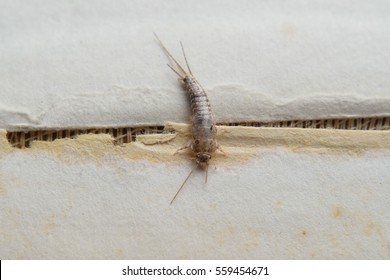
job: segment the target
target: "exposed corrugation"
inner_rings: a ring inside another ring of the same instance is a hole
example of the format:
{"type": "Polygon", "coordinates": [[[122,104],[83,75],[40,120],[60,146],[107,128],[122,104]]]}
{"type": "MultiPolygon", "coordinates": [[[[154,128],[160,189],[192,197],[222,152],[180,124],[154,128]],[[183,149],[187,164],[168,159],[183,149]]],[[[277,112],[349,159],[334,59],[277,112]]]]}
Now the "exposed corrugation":
{"type": "Polygon", "coordinates": [[[287,121],[265,122],[249,122],[227,123],[221,123],[221,125],[234,126],[268,127],[293,128],[305,128],[322,129],[326,128],[335,129],[358,130],[386,130],[390,129],[390,117],[371,117],[369,118],[359,118],[337,119],[330,119],[308,120],[291,120],[287,121]]]}
{"type": "MultiPolygon", "coordinates": [[[[166,129],[162,126],[146,126],[144,127],[95,128],[83,129],[74,129],[34,130],[12,131],[7,132],[7,139],[12,146],[18,148],[26,148],[30,147],[32,141],[54,141],[55,139],[70,138],[74,138],[82,134],[109,134],[113,136],[114,140],[114,144],[119,144],[135,142],[137,135],[171,133],[175,132],[166,129]]],[[[220,123],[217,125],[232,126],[261,127],[290,128],[328,129],[361,130],[386,130],[390,129],[390,117],[372,117],[370,118],[327,119],[317,120],[297,120],[270,122],[250,122],[228,123],[220,123]]]]}
{"type": "Polygon", "coordinates": [[[146,127],[132,127],[110,128],[101,128],[79,129],[68,129],[60,130],[62,129],[48,130],[28,130],[7,132],[7,138],[9,142],[13,147],[20,148],[29,148],[32,141],[53,141],[57,139],[68,138],[75,138],[79,135],[86,134],[109,134],[114,137],[114,144],[120,144],[132,142],[136,140],[136,135],[150,134],[154,134],[163,133],[164,127],[162,126],[150,126],[146,127]]]}

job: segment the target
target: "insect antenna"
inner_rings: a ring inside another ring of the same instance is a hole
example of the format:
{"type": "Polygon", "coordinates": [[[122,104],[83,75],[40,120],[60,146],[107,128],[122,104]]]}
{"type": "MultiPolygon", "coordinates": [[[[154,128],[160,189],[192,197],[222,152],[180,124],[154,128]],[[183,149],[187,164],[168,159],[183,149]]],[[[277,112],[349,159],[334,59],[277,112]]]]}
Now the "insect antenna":
{"type": "Polygon", "coordinates": [[[194,166],[187,177],[186,178],[179,189],[178,190],[173,198],[170,203],[171,204],[172,204],[179,193],[186,183],[188,179],[189,179],[193,172],[198,166],[198,164],[194,166]]]}
{"type": "Polygon", "coordinates": [[[181,46],[183,55],[184,56],[187,67],[190,74],[192,75],[192,72],[189,66],[186,55],[184,49],[182,42],[180,41],[181,46]]]}
{"type": "Polygon", "coordinates": [[[208,165],[207,163],[206,167],[205,180],[206,185],[207,184],[208,174],[209,163],[208,165]]]}
{"type": "MultiPolygon", "coordinates": [[[[171,58],[182,73],[182,74],[187,75],[186,71],[184,69],[171,54],[167,49],[160,39],[159,38],[155,32],[154,34],[156,38],[160,44],[163,50],[169,58],[171,58]]],[[[183,79],[182,75],[181,75],[176,71],[169,65],[168,66],[183,79]]]]}

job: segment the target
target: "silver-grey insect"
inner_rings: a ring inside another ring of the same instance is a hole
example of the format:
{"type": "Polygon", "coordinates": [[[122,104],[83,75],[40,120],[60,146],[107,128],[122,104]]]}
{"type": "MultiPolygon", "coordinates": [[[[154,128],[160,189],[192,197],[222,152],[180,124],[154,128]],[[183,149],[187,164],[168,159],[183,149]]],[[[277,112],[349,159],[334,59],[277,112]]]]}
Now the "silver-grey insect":
{"type": "Polygon", "coordinates": [[[166,48],[156,34],[154,34],[167,56],[171,58],[177,67],[176,71],[172,66],[168,65],[180,78],[182,80],[190,98],[192,113],[192,131],[193,139],[185,146],[176,151],[177,152],[184,149],[189,148],[195,153],[195,158],[196,164],[187,177],[171,201],[171,205],[195,169],[199,166],[206,169],[206,181],[207,183],[208,168],[209,162],[213,154],[217,149],[223,152],[220,146],[217,144],[216,137],[217,130],[207,95],[205,91],[193,75],[188,63],[184,50],[183,44],[180,42],[183,54],[188,70],[188,72],[182,67],[166,48]]]}

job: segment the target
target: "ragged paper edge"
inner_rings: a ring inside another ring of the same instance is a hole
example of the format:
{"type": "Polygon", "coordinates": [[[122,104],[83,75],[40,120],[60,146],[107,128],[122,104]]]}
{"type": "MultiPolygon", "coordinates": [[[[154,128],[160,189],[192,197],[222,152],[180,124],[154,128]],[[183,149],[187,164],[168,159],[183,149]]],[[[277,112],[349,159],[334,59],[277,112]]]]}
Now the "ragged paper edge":
{"type": "MultiPolygon", "coordinates": [[[[387,154],[390,152],[390,131],[370,131],[319,129],[239,127],[224,126],[218,126],[217,142],[222,146],[225,153],[216,152],[211,159],[219,164],[233,165],[250,160],[259,153],[272,151],[276,149],[283,149],[296,153],[344,154],[357,155],[372,151],[382,151],[387,154]]],[[[174,123],[166,123],[165,128],[170,134],[160,134],[138,135],[136,141],[121,145],[114,145],[114,140],[109,134],[94,134],[80,135],[76,139],[64,138],[50,142],[44,141],[33,141],[31,148],[21,149],[14,148],[8,143],[5,130],[0,130],[0,154],[3,156],[11,154],[29,154],[46,153],[57,157],[68,163],[75,162],[79,163],[86,160],[98,160],[107,156],[114,156],[129,160],[144,160],[161,163],[173,163],[188,160],[193,156],[192,151],[187,150],[174,155],[175,151],[184,146],[191,138],[191,128],[190,124],[174,123]]]]}

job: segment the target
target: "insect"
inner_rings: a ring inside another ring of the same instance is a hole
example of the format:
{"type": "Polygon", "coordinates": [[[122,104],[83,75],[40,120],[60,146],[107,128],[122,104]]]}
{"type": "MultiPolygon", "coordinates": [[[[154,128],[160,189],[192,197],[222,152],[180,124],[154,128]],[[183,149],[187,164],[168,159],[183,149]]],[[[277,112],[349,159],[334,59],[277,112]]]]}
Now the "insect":
{"type": "Polygon", "coordinates": [[[169,58],[171,58],[176,66],[176,69],[168,64],[168,65],[179,77],[184,84],[186,90],[189,95],[190,99],[192,114],[192,131],[193,139],[188,142],[187,145],[177,150],[175,154],[179,151],[190,148],[194,152],[196,165],[192,169],[171,201],[171,205],[182,189],[196,168],[200,166],[205,169],[205,181],[207,184],[208,170],[209,162],[213,154],[217,149],[224,152],[216,140],[216,135],[217,131],[216,124],[213,117],[211,107],[206,92],[194,77],[188,63],[182,42],[180,42],[181,47],[188,71],[185,70],[170,53],[155,33],[153,33],[159,42],[163,50],[169,58]]]}

